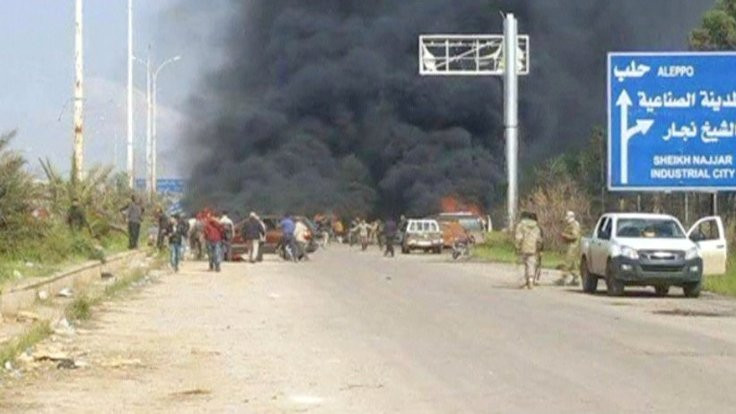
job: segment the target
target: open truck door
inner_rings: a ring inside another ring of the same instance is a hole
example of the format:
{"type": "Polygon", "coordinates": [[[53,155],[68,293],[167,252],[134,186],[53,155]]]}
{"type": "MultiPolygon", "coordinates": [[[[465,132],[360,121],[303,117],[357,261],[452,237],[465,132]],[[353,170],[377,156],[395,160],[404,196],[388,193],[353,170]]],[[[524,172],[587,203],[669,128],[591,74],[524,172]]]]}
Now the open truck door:
{"type": "Polygon", "coordinates": [[[726,273],[727,251],[727,243],[723,223],[720,217],[714,216],[699,219],[690,229],[687,235],[689,239],[696,243],[701,254],[703,262],[703,275],[721,275],[726,273]]]}

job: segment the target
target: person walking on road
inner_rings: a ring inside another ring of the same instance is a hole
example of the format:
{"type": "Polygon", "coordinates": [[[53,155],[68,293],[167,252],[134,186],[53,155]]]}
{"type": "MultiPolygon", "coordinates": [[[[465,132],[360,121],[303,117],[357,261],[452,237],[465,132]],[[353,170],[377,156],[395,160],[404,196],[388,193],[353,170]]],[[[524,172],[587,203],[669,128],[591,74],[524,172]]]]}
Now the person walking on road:
{"type": "Polygon", "coordinates": [[[183,219],[176,213],[170,220],[166,233],[169,239],[170,257],[170,263],[175,273],[178,272],[180,263],[183,256],[183,251],[184,241],[187,236],[189,229],[188,221],[183,219]]]}
{"type": "Polygon", "coordinates": [[[284,259],[296,262],[298,260],[297,255],[297,250],[294,236],[295,226],[294,221],[289,214],[286,214],[280,223],[280,227],[282,231],[282,247],[284,250],[284,259]]]}
{"type": "Polygon", "coordinates": [[[265,236],[265,230],[258,218],[255,212],[251,212],[243,227],[242,231],[243,237],[249,247],[249,263],[256,263],[258,259],[259,255],[261,239],[265,236]]]}
{"type": "Polygon", "coordinates": [[[209,270],[219,272],[221,271],[222,251],[222,244],[224,229],[217,218],[212,214],[208,214],[205,220],[204,227],[204,235],[207,245],[209,260],[209,270]]]}
{"type": "Polygon", "coordinates": [[[165,238],[170,219],[161,207],[157,207],[155,211],[155,216],[157,220],[157,229],[156,246],[158,250],[163,250],[165,243],[165,238]]]}
{"type": "Polygon", "coordinates": [[[514,237],[516,249],[521,258],[524,265],[524,274],[525,282],[522,286],[522,288],[532,289],[534,283],[536,268],[536,262],[538,253],[541,247],[542,239],[541,231],[536,221],[534,221],[529,212],[523,212],[521,216],[522,218],[516,228],[514,237]]]}
{"type": "Polygon", "coordinates": [[[308,261],[309,259],[307,252],[307,244],[308,242],[307,237],[309,233],[309,228],[300,220],[295,221],[294,237],[297,247],[297,260],[303,260],[308,261]]]}
{"type": "Polygon", "coordinates": [[[396,222],[392,219],[388,219],[385,223],[383,229],[383,234],[385,245],[384,257],[389,256],[394,257],[394,244],[397,231],[397,227],[396,222]]]}
{"type": "Polygon", "coordinates": [[[219,220],[221,225],[223,226],[223,239],[222,244],[223,256],[225,261],[232,261],[232,241],[234,237],[234,224],[232,220],[228,217],[228,211],[223,211],[221,216],[219,220]]]}
{"type": "MultiPolygon", "coordinates": [[[[540,242],[540,246],[538,250],[536,262],[535,272],[534,285],[538,286],[540,284],[542,265],[543,261],[544,247],[544,230],[540,227],[540,235],[542,242],[540,242]]],[[[539,224],[538,217],[536,213],[530,213],[530,218],[539,224]]]]}
{"type": "Polygon", "coordinates": [[[580,283],[577,268],[577,262],[579,258],[580,250],[581,229],[579,223],[576,219],[574,212],[568,211],[565,217],[566,226],[560,235],[566,245],[566,252],[563,276],[557,282],[558,285],[565,285],[569,275],[572,278],[568,285],[576,286],[580,283]]]}
{"type": "Polygon", "coordinates": [[[367,250],[371,227],[365,220],[361,219],[358,223],[353,229],[353,233],[357,235],[361,245],[361,250],[363,251],[367,250]]]}
{"type": "Polygon", "coordinates": [[[131,195],[131,202],[119,211],[124,213],[128,226],[128,236],[129,240],[128,247],[131,250],[138,248],[141,224],[145,210],[135,195],[131,195]]]}

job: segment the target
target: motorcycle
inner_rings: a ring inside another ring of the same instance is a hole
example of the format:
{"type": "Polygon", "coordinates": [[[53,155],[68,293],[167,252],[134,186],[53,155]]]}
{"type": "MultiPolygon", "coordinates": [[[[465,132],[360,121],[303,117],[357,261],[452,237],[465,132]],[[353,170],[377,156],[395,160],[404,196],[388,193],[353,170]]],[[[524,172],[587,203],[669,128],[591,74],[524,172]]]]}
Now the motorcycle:
{"type": "Polygon", "coordinates": [[[473,236],[467,236],[463,238],[456,238],[453,244],[452,257],[455,261],[462,257],[468,258],[472,256],[472,246],[475,242],[473,236]]]}

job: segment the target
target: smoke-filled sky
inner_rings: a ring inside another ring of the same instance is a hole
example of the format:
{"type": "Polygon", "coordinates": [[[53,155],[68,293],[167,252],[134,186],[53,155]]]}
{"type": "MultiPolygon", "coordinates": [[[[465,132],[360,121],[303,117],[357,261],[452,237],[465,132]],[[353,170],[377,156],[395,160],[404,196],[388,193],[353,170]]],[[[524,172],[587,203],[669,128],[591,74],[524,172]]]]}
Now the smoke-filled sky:
{"type": "Polygon", "coordinates": [[[502,33],[500,10],[514,12],[519,19],[520,32],[531,36],[531,74],[520,81],[522,171],[547,157],[585,144],[593,126],[605,124],[605,58],[608,51],[643,50],[684,50],[688,32],[694,28],[713,0],[548,0],[540,1],[416,0],[370,1],[358,0],[255,0],[229,2],[232,11],[214,36],[224,58],[221,66],[201,80],[200,92],[191,98],[188,144],[193,164],[189,200],[194,206],[211,205],[240,211],[285,212],[408,213],[421,214],[436,211],[440,197],[451,195],[491,208],[501,200],[505,192],[501,78],[421,78],[417,72],[417,36],[426,33],[502,33]]]}

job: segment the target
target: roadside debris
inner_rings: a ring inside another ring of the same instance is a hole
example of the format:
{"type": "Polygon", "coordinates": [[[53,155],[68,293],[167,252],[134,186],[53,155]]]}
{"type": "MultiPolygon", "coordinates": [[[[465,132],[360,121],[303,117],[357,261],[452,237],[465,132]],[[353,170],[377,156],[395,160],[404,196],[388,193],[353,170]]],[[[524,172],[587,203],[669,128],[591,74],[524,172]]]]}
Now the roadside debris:
{"type": "Polygon", "coordinates": [[[29,311],[19,311],[16,316],[17,321],[22,322],[27,321],[32,322],[40,320],[41,318],[39,314],[29,311]]]}
{"type": "Polygon", "coordinates": [[[21,279],[23,276],[21,272],[16,269],[17,270],[13,270],[12,274],[15,279],[21,279]]]}
{"type": "Polygon", "coordinates": [[[172,397],[182,397],[189,396],[208,395],[212,393],[212,391],[208,389],[196,388],[194,389],[186,390],[184,391],[174,392],[169,395],[172,397]]]}
{"type": "Polygon", "coordinates": [[[77,367],[73,359],[64,359],[59,361],[57,365],[57,369],[76,369],[77,367]]]}
{"type": "Polygon", "coordinates": [[[58,297],[62,297],[69,298],[73,297],[73,292],[71,288],[66,287],[66,288],[61,289],[57,294],[58,297]]]}
{"type": "Polygon", "coordinates": [[[104,280],[106,280],[114,278],[114,275],[110,272],[102,272],[101,274],[101,278],[104,280]]]}
{"type": "Polygon", "coordinates": [[[58,335],[65,336],[71,336],[76,333],[74,328],[69,322],[66,318],[62,318],[54,325],[53,332],[58,335]]]}
{"type": "Polygon", "coordinates": [[[39,291],[38,292],[38,299],[42,301],[44,301],[48,299],[49,297],[49,292],[45,290],[41,290],[39,291]]]}
{"type": "Polygon", "coordinates": [[[119,368],[133,366],[143,366],[142,360],[138,359],[127,359],[120,357],[117,357],[104,361],[100,363],[101,366],[107,368],[119,368]]]}
{"type": "Polygon", "coordinates": [[[55,346],[44,346],[38,345],[31,355],[35,361],[47,361],[58,362],[63,360],[70,359],[70,357],[68,353],[55,346]]]}

